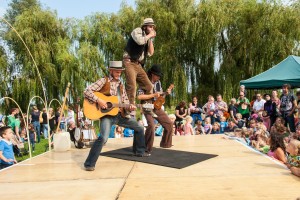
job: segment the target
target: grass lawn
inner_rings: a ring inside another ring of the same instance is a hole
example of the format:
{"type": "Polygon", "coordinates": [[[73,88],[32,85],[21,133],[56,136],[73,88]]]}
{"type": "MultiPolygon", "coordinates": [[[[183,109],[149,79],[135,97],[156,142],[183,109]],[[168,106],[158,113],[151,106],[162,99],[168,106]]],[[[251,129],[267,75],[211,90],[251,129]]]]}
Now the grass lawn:
{"type": "MultiPolygon", "coordinates": [[[[36,151],[32,152],[32,157],[33,157],[45,152],[46,148],[48,151],[48,139],[42,139],[42,137],[40,143],[36,143],[35,146],[35,150],[36,151]]],[[[17,156],[16,155],[16,159],[19,163],[20,162],[29,158],[28,145],[27,141],[26,143],[25,141],[24,148],[25,149],[21,149],[22,154],[24,154],[25,151],[27,151],[27,154],[19,157],[17,156]]]]}

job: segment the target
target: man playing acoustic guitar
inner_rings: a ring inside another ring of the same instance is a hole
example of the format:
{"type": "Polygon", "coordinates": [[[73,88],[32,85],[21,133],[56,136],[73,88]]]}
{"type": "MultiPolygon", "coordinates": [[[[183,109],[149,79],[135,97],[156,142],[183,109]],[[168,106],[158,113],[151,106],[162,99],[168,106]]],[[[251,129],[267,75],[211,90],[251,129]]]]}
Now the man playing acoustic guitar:
{"type": "MultiPolygon", "coordinates": [[[[92,171],[95,169],[95,165],[99,156],[103,146],[107,141],[112,125],[116,124],[126,128],[134,129],[133,155],[140,157],[146,157],[150,155],[145,152],[145,144],[144,129],[135,119],[123,117],[120,109],[119,113],[115,116],[103,116],[100,121],[100,135],[93,145],[85,162],[84,166],[87,171],[92,171]]],[[[126,103],[130,105],[129,110],[131,111],[136,109],[135,105],[130,104],[126,93],[120,80],[120,76],[124,69],[122,66],[122,61],[110,61],[109,66],[109,77],[105,77],[100,79],[96,82],[87,87],[84,93],[85,98],[89,100],[90,103],[98,104],[99,109],[105,111],[108,107],[108,102],[103,99],[101,99],[94,94],[94,92],[99,92],[107,96],[117,96],[119,100],[119,103],[126,103]]],[[[86,110],[83,111],[87,112],[86,110]]]]}
{"type": "MultiPolygon", "coordinates": [[[[172,145],[172,134],[173,124],[166,113],[160,108],[155,105],[160,104],[160,107],[162,106],[161,102],[156,102],[163,94],[163,92],[161,86],[160,78],[163,74],[162,75],[161,69],[159,65],[154,65],[149,69],[148,74],[148,76],[154,87],[153,88],[153,94],[145,94],[145,90],[141,89],[138,90],[138,99],[142,101],[149,100],[147,101],[151,100],[154,101],[154,106],[156,108],[152,111],[157,115],[156,120],[163,126],[164,130],[164,131],[161,142],[160,143],[160,147],[165,148],[170,148],[172,145]]],[[[154,139],[155,127],[154,118],[152,114],[148,112],[144,112],[145,117],[147,121],[148,125],[145,132],[146,150],[147,153],[151,153],[153,145],[154,139]]],[[[166,92],[166,94],[170,94],[171,90],[171,88],[169,88],[166,92]]]]}

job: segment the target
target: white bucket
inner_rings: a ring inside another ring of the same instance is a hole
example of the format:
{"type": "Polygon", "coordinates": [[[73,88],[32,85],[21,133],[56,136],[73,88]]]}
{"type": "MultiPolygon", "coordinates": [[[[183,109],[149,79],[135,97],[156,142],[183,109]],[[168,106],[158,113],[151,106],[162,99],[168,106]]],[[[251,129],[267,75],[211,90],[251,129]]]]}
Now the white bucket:
{"type": "Polygon", "coordinates": [[[71,143],[70,136],[69,132],[62,132],[58,133],[55,133],[53,137],[53,141],[54,151],[67,151],[71,149],[71,143]]]}

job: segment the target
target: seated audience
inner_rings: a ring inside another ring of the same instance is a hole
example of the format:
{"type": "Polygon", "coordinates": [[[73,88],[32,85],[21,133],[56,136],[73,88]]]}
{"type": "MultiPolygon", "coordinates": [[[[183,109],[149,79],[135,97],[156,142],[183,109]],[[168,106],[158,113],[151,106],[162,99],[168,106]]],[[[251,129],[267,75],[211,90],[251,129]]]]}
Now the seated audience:
{"type": "Polygon", "coordinates": [[[198,135],[199,135],[204,133],[203,129],[204,130],[202,126],[202,121],[201,120],[197,120],[196,124],[194,128],[195,134],[198,135]]]}
{"type": "Polygon", "coordinates": [[[195,135],[194,130],[191,123],[192,123],[193,119],[191,116],[187,116],[186,118],[186,122],[184,126],[184,135],[195,135]]]}
{"type": "Polygon", "coordinates": [[[284,124],[285,124],[285,122],[283,118],[281,117],[277,117],[275,122],[271,128],[270,131],[270,133],[276,133],[283,134],[287,132],[287,129],[284,124]]]}
{"type": "Polygon", "coordinates": [[[193,119],[192,125],[194,126],[197,120],[201,120],[202,122],[201,112],[202,114],[202,105],[198,103],[198,99],[195,95],[192,99],[192,101],[189,105],[189,110],[190,114],[193,119]]]}
{"type": "Polygon", "coordinates": [[[173,125],[172,133],[173,137],[175,135],[177,135],[176,132],[176,127],[175,123],[176,117],[174,114],[169,114],[168,116],[171,121],[172,121],[173,125]]]}
{"type": "Polygon", "coordinates": [[[237,113],[236,116],[237,120],[236,118],[236,123],[238,127],[238,128],[242,129],[241,128],[245,126],[245,122],[246,123],[244,119],[242,119],[242,115],[239,113],[237,113]]]}
{"type": "Polygon", "coordinates": [[[224,133],[225,132],[225,128],[228,126],[228,122],[227,122],[225,117],[224,116],[220,118],[221,122],[220,123],[220,133],[224,133]]]}
{"type": "Polygon", "coordinates": [[[70,121],[68,125],[67,133],[68,131],[70,134],[70,140],[73,142],[75,142],[75,135],[74,137],[75,133],[76,125],[74,121],[70,121]]]}
{"type": "Polygon", "coordinates": [[[205,134],[211,134],[212,128],[211,122],[211,118],[210,117],[206,117],[208,118],[205,118],[204,133],[205,134]]]}
{"type": "Polygon", "coordinates": [[[276,133],[271,133],[270,138],[270,151],[268,153],[269,156],[274,158],[278,160],[283,163],[286,163],[287,161],[285,154],[286,154],[286,150],[283,137],[280,134],[276,133]]]}
{"type": "Polygon", "coordinates": [[[287,167],[291,170],[292,174],[296,175],[296,176],[300,177],[300,141],[298,140],[294,140],[294,139],[290,141],[286,148],[287,156],[287,164],[286,162],[287,167]]]}
{"type": "Polygon", "coordinates": [[[123,128],[120,126],[116,125],[115,131],[114,132],[114,136],[115,138],[119,138],[123,137],[123,128]]]}
{"type": "Polygon", "coordinates": [[[187,115],[187,109],[185,101],[181,101],[177,107],[176,108],[176,118],[175,122],[177,130],[180,134],[181,135],[185,134],[184,133],[183,128],[183,121],[184,119],[187,115]]]}
{"type": "Polygon", "coordinates": [[[235,119],[236,117],[237,111],[238,113],[238,108],[236,106],[236,100],[237,99],[233,98],[232,97],[231,102],[228,108],[228,113],[229,111],[230,117],[231,119],[235,119]]]}
{"type": "Polygon", "coordinates": [[[217,122],[215,122],[212,127],[211,135],[212,134],[219,134],[220,132],[220,124],[217,122]]]}
{"type": "Polygon", "coordinates": [[[253,138],[255,139],[251,140],[251,142],[252,146],[256,149],[260,151],[265,151],[263,150],[270,147],[268,147],[269,145],[269,139],[267,133],[262,129],[258,129],[255,133],[254,137],[253,138]]]}
{"type": "Polygon", "coordinates": [[[229,119],[228,121],[228,125],[225,129],[225,132],[234,132],[236,128],[238,128],[234,122],[233,119],[229,119]]]}

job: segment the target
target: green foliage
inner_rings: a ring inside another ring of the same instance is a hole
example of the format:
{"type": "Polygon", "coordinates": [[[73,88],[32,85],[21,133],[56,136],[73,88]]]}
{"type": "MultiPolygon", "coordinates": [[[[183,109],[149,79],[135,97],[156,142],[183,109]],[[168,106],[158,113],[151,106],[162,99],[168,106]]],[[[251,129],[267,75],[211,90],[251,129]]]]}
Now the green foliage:
{"type": "MultiPolygon", "coordinates": [[[[81,98],[85,87],[107,73],[106,67],[109,60],[121,60],[124,48],[132,30],[141,25],[144,18],[151,17],[156,21],[157,36],[154,41],[155,49],[154,55],[147,60],[146,70],[154,63],[160,63],[164,74],[163,81],[163,88],[167,88],[172,83],[176,84],[171,98],[167,96],[167,106],[175,105],[182,100],[189,101],[193,95],[197,95],[201,102],[205,102],[208,95],[222,94],[227,101],[237,95],[240,80],[247,79],[268,69],[286,57],[291,54],[299,55],[300,27],[300,1],[296,0],[285,6],[280,0],[266,0],[262,1],[250,0],[204,0],[200,1],[188,0],[137,0],[135,9],[123,3],[117,14],[94,13],[82,20],[70,19],[59,19],[55,12],[42,8],[38,0],[13,0],[5,16],[8,20],[14,26],[26,43],[36,62],[47,91],[47,99],[57,98],[61,100],[67,83],[71,81],[70,100],[81,98]]],[[[8,53],[0,47],[0,63],[1,79],[0,92],[1,96],[11,96],[21,103],[22,110],[28,101],[34,94],[43,96],[42,88],[34,65],[24,45],[13,31],[6,25],[2,23],[0,37],[8,47],[8,53]],[[8,54],[13,59],[8,59],[8,54]]]]}

